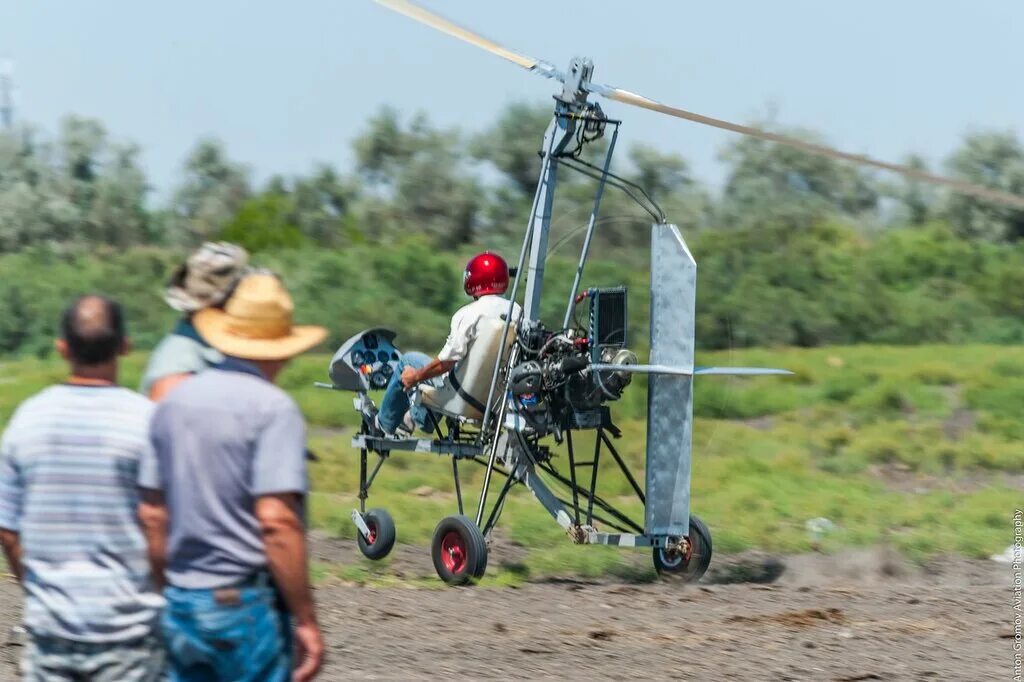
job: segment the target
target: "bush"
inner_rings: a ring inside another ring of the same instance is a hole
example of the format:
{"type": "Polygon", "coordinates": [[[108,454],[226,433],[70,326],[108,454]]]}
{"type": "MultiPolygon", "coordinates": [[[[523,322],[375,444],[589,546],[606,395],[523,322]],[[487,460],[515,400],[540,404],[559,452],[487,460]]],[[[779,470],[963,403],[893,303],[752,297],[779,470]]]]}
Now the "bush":
{"type": "MultiPolygon", "coordinates": [[[[889,231],[873,242],[846,226],[823,224],[806,230],[776,229],[700,233],[690,241],[699,263],[697,342],[700,349],[870,343],[902,344],[979,342],[1012,344],[1024,341],[1023,290],[1011,265],[1024,270],[1024,249],[1018,245],[977,245],[957,239],[943,226],[889,231]]],[[[431,350],[443,341],[451,313],[466,301],[461,291],[460,274],[468,253],[441,252],[417,238],[395,243],[356,242],[343,249],[316,248],[291,225],[287,195],[266,194],[247,201],[223,233],[255,249],[254,262],[279,271],[295,296],[299,320],[323,324],[332,331],[332,344],[367,326],[388,326],[400,332],[403,344],[431,350]]],[[[132,332],[139,347],[151,347],[175,317],[160,300],[161,287],[171,267],[185,255],[180,251],[143,247],[121,250],[71,251],[55,247],[40,247],[14,254],[0,254],[0,353],[47,354],[60,310],[74,294],[102,290],[127,304],[132,332]]],[[[649,274],[636,264],[638,251],[627,254],[612,253],[588,263],[582,286],[628,285],[629,291],[629,345],[643,353],[648,338],[649,274]]],[[[542,312],[549,327],[560,327],[576,263],[567,250],[548,259],[542,312]]],[[[859,380],[839,377],[827,398],[844,402],[863,387],[851,385],[859,380]]],[[[930,383],[947,384],[950,377],[937,376],[930,383]]],[[[1024,372],[1024,367],[1008,367],[1008,373],[1024,372]]]]}

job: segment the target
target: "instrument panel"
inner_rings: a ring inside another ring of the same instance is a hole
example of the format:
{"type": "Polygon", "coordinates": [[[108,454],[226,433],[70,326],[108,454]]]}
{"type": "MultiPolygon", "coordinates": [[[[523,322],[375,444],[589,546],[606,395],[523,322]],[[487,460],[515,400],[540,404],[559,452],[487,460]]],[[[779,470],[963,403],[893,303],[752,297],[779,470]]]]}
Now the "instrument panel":
{"type": "Polygon", "coordinates": [[[401,353],[393,344],[396,333],[387,329],[377,328],[363,331],[347,340],[335,354],[331,361],[329,372],[334,386],[341,389],[357,391],[380,390],[386,388],[397,368],[397,364],[401,359],[401,353]]]}

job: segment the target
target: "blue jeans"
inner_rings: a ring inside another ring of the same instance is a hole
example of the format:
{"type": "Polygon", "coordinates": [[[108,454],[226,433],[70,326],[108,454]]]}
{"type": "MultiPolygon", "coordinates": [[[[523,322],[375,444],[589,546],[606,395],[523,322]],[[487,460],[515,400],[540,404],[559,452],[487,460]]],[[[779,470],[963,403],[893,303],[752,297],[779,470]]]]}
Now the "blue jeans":
{"type": "Polygon", "coordinates": [[[229,591],[219,590],[190,590],[168,586],[164,592],[167,603],[162,622],[172,680],[176,682],[287,682],[292,676],[292,642],[289,616],[278,607],[276,592],[270,585],[256,583],[229,591]]]}
{"type": "Polygon", "coordinates": [[[410,367],[421,369],[431,362],[431,357],[423,353],[417,352],[408,352],[403,354],[395,372],[392,376],[379,406],[378,419],[381,428],[388,433],[394,433],[396,429],[402,422],[406,412],[411,412],[414,422],[422,429],[426,431],[432,431],[434,427],[432,416],[427,408],[412,404],[401,381],[401,373],[405,368],[410,367]]]}

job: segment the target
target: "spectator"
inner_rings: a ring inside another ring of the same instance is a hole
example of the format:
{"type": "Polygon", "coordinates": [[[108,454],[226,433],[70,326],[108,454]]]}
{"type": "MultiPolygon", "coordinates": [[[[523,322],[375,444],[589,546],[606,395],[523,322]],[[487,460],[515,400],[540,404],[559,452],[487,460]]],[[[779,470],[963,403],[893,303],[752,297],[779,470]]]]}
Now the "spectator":
{"type": "Polygon", "coordinates": [[[165,291],[165,300],[171,308],[183,314],[173,329],[154,349],[144,374],[140,390],[154,400],[160,400],[178,383],[193,374],[223,361],[223,355],[208,345],[197,333],[192,323],[194,313],[208,307],[221,306],[239,280],[247,271],[248,254],[243,248],[226,242],[206,243],[174,271],[165,291]]]}
{"type": "Polygon", "coordinates": [[[292,326],[292,300],[276,276],[252,273],[243,278],[223,309],[208,308],[195,314],[194,325],[207,343],[227,356],[224,362],[176,386],[157,408],[150,431],[155,456],[144,463],[139,474],[143,495],[139,513],[146,531],[154,574],[166,579],[165,595],[168,605],[162,625],[174,679],[288,680],[293,668],[296,681],[311,680],[321,666],[323,646],[308,580],[307,554],[303,520],[307,481],[304,420],[294,400],[272,383],[288,360],[324,340],[324,328],[292,326]],[[292,637],[296,640],[294,667],[292,637]]]}
{"type": "Polygon", "coordinates": [[[138,499],[137,478],[140,461],[150,448],[148,427],[153,405],[145,397],[117,385],[118,357],[129,349],[120,305],[106,298],[92,295],[79,298],[65,310],[56,347],[71,368],[67,382],[46,389],[19,405],[0,441],[0,537],[10,568],[25,591],[24,625],[28,635],[22,663],[25,680],[145,681],[163,679],[166,658],[156,630],[163,601],[153,587],[146,559],[146,546],[136,515],[138,499]]]}

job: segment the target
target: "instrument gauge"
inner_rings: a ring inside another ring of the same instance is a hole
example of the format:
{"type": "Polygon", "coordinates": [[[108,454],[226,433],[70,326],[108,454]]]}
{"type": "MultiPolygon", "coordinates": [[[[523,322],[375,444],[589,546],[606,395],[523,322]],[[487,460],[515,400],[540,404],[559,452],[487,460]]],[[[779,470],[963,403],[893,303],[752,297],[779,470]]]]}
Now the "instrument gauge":
{"type": "Polygon", "coordinates": [[[359,350],[355,350],[351,355],[351,359],[352,365],[356,366],[360,366],[364,364],[366,358],[363,352],[359,350]]]}

